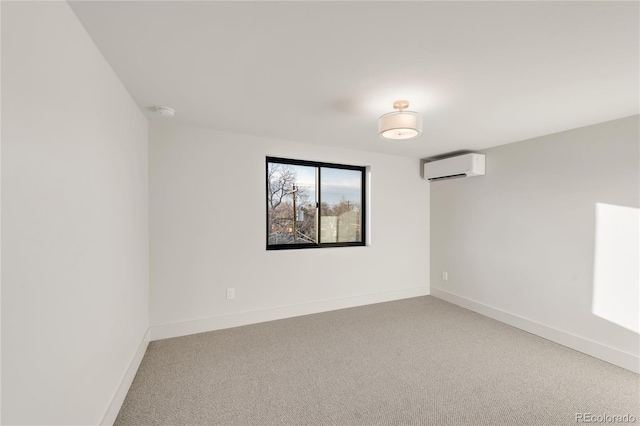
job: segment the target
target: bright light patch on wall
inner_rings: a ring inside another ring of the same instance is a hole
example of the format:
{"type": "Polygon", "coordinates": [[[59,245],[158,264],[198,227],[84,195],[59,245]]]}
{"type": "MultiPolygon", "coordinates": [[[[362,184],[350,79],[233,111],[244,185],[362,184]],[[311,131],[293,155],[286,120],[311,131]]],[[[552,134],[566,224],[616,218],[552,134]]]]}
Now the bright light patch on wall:
{"type": "Polygon", "coordinates": [[[639,246],[640,224],[640,209],[630,207],[596,203],[595,258],[592,313],[629,330],[640,333],[640,250],[639,246]]]}

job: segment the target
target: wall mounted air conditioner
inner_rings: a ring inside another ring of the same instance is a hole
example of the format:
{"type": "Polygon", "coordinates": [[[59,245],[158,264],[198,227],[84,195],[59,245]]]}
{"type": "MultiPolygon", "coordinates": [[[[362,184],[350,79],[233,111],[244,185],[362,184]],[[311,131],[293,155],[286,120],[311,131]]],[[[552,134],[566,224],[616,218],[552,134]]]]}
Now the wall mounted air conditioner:
{"type": "Polygon", "coordinates": [[[471,153],[430,162],[424,163],[424,178],[430,181],[436,181],[461,177],[468,177],[485,175],[485,154],[471,153]]]}

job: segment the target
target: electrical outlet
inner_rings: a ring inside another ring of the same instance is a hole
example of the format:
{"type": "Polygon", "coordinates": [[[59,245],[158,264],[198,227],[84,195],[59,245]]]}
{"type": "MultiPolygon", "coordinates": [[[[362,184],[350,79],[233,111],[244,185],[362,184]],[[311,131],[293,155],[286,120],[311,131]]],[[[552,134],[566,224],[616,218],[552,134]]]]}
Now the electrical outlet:
{"type": "Polygon", "coordinates": [[[444,281],[448,281],[448,272],[444,271],[442,271],[442,278],[444,281]]]}
{"type": "Polygon", "coordinates": [[[230,300],[235,299],[235,288],[227,288],[227,300],[230,300]]]}

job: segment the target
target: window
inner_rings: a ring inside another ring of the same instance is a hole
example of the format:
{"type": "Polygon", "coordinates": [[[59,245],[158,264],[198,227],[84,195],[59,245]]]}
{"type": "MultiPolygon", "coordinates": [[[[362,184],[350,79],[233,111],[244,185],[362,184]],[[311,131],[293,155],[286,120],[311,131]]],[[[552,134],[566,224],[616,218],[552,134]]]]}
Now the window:
{"type": "Polygon", "coordinates": [[[267,239],[267,250],[329,247],[356,246],[365,246],[365,168],[363,167],[268,157],[266,163],[267,239]]]}

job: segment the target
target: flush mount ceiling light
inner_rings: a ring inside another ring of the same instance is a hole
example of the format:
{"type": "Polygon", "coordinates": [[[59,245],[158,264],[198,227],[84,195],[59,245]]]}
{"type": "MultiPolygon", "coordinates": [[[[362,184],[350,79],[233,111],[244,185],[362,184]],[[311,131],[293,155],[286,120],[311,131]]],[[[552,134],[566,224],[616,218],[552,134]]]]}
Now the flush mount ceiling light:
{"type": "Polygon", "coordinates": [[[409,102],[405,100],[398,100],[393,103],[393,107],[398,111],[387,113],[380,117],[379,122],[379,136],[384,139],[391,140],[406,140],[418,137],[422,132],[422,122],[421,117],[417,112],[404,110],[409,107],[409,102]]]}
{"type": "Polygon", "coordinates": [[[175,109],[165,106],[156,106],[155,109],[157,114],[162,117],[173,117],[175,114],[175,109]]]}

